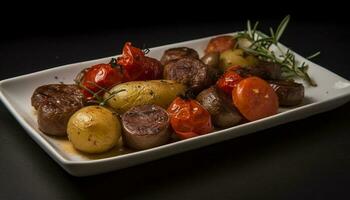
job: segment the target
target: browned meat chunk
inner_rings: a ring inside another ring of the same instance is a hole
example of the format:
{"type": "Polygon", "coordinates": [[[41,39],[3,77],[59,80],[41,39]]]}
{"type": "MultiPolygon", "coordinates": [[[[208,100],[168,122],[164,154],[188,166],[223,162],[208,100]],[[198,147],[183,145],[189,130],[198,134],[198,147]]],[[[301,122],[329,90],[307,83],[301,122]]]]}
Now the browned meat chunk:
{"type": "Polygon", "coordinates": [[[273,63],[269,62],[260,61],[256,66],[253,66],[244,68],[242,67],[235,70],[237,73],[243,77],[246,77],[251,75],[253,76],[257,76],[263,79],[268,80],[277,80],[281,79],[281,75],[282,71],[281,70],[281,66],[278,64],[273,63]]]}
{"type": "Polygon", "coordinates": [[[299,104],[303,101],[304,97],[304,86],[301,84],[289,81],[269,81],[271,87],[273,88],[277,95],[279,100],[279,105],[282,106],[294,106],[299,104]]]}
{"type": "Polygon", "coordinates": [[[176,48],[172,48],[165,51],[161,59],[161,64],[164,65],[165,65],[170,62],[181,58],[188,57],[196,59],[199,59],[199,55],[198,54],[194,49],[185,47],[180,47],[176,48]]]}
{"type": "Polygon", "coordinates": [[[224,94],[213,86],[203,91],[196,98],[199,103],[210,113],[212,117],[212,121],[214,125],[222,128],[226,128],[231,127],[239,123],[242,119],[242,117],[232,104],[232,101],[224,94]]]}
{"type": "Polygon", "coordinates": [[[51,135],[62,136],[66,135],[67,124],[70,117],[78,110],[83,107],[84,103],[84,99],[79,87],[75,85],[55,84],[48,85],[44,85],[37,88],[34,92],[31,99],[32,105],[38,112],[38,121],[39,129],[46,134],[51,135]]]}
{"type": "Polygon", "coordinates": [[[197,93],[211,85],[212,81],[210,74],[210,68],[201,61],[197,59],[189,58],[184,58],[168,63],[164,68],[164,78],[170,80],[174,80],[185,85],[187,85],[192,92],[197,93]]]}
{"type": "Polygon", "coordinates": [[[162,145],[168,142],[170,137],[170,133],[168,129],[169,123],[169,117],[167,113],[164,109],[159,106],[155,105],[143,105],[141,106],[133,107],[121,116],[123,129],[123,138],[125,142],[129,147],[140,150],[154,147],[162,145]]]}
{"type": "Polygon", "coordinates": [[[236,43],[236,38],[235,40],[233,36],[229,36],[225,35],[227,36],[219,36],[211,39],[208,44],[206,50],[205,48],[205,52],[206,54],[214,52],[218,52],[220,53],[226,50],[233,49],[236,43]]]}

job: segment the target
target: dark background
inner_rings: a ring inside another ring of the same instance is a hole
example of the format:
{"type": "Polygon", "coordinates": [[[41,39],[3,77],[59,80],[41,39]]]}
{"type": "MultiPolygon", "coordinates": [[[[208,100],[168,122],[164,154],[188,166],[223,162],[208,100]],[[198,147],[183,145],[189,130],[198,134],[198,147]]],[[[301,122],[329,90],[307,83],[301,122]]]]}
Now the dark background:
{"type": "MultiPolygon", "coordinates": [[[[312,199],[348,199],[350,182],[350,148],[349,119],[346,114],[350,111],[349,103],[337,109],[301,120],[282,125],[239,138],[111,173],[83,178],[72,177],[64,171],[29,137],[3,105],[0,102],[0,199],[82,199],[106,197],[120,199],[312,199]]],[[[0,68],[0,80],[65,64],[119,54],[124,41],[131,41],[140,46],[144,44],[151,47],[223,33],[244,29],[246,19],[262,21],[261,30],[266,31],[269,26],[275,26],[287,14],[292,14],[292,20],[281,42],[302,55],[307,56],[319,50],[323,53],[315,62],[349,80],[350,72],[348,53],[350,31],[346,19],[346,6],[336,2],[318,3],[292,2],[249,2],[245,4],[218,2],[203,3],[194,6],[184,2],[164,2],[164,9],[146,7],[143,3],[135,5],[110,4],[94,5],[84,1],[84,5],[73,5],[61,2],[48,2],[45,8],[35,8],[22,5],[9,14],[1,11],[0,68]]]]}

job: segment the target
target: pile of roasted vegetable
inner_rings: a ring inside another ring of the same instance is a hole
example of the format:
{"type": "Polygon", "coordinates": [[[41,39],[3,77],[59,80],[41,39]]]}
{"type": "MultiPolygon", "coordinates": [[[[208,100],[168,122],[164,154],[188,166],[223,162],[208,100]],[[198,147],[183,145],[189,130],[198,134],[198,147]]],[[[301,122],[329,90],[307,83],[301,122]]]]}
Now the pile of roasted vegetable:
{"type": "Polygon", "coordinates": [[[238,124],[261,119],[277,114],[279,106],[295,106],[301,103],[304,97],[304,89],[303,85],[283,77],[283,66],[274,60],[262,59],[260,55],[252,53],[240,44],[246,42],[244,37],[225,35],[210,39],[205,51],[205,55],[201,59],[195,50],[187,47],[172,48],[165,51],[160,61],[147,56],[147,51],[134,47],[130,42],[126,42],[121,56],[106,63],[95,65],[83,70],[75,79],[76,84],[53,84],[41,86],[35,90],[32,99],[32,104],[38,112],[38,121],[39,129],[46,134],[57,136],[67,136],[75,148],[85,153],[99,153],[107,151],[120,143],[117,142],[121,137],[124,145],[132,149],[140,150],[150,148],[168,143],[170,138],[179,140],[186,139],[209,133],[216,129],[232,127],[238,124]]]}

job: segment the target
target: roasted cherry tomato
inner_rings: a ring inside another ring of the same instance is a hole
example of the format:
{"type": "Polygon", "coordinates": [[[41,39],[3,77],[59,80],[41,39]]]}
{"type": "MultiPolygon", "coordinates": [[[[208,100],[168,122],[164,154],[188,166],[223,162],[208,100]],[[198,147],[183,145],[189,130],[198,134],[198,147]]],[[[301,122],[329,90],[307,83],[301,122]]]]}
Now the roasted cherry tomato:
{"type": "Polygon", "coordinates": [[[119,67],[114,65],[116,60],[112,59],[111,63],[107,64],[98,64],[93,66],[89,68],[82,73],[84,73],[80,81],[80,83],[83,88],[83,93],[87,99],[88,100],[94,99],[93,98],[93,93],[94,93],[99,96],[102,96],[106,90],[110,89],[113,86],[122,82],[123,82],[123,75],[119,67]]]}
{"type": "Polygon", "coordinates": [[[231,96],[232,95],[232,91],[235,86],[243,79],[240,75],[233,71],[228,71],[222,75],[217,82],[216,85],[218,88],[227,94],[231,96]]]}
{"type": "Polygon", "coordinates": [[[161,63],[158,60],[145,56],[145,53],[140,49],[132,46],[131,42],[127,42],[124,46],[122,56],[118,58],[117,63],[123,67],[125,77],[129,81],[144,80],[148,80],[161,79],[163,71],[161,63]]]}
{"type": "Polygon", "coordinates": [[[149,57],[145,56],[144,62],[142,66],[142,72],[136,80],[151,80],[162,79],[163,71],[163,67],[160,62],[156,59],[149,57]]]}
{"type": "Polygon", "coordinates": [[[184,99],[178,96],[171,104],[167,110],[169,114],[170,118],[170,123],[176,134],[180,139],[185,139],[209,133],[213,130],[213,126],[211,122],[211,117],[208,111],[200,105],[200,103],[195,100],[191,99],[184,99]]]}
{"type": "Polygon", "coordinates": [[[232,98],[234,104],[240,112],[247,120],[252,121],[256,120],[276,114],[279,106],[278,102],[278,98],[276,94],[270,85],[264,80],[260,78],[252,76],[254,77],[249,77],[239,82],[232,92],[232,98]]]}

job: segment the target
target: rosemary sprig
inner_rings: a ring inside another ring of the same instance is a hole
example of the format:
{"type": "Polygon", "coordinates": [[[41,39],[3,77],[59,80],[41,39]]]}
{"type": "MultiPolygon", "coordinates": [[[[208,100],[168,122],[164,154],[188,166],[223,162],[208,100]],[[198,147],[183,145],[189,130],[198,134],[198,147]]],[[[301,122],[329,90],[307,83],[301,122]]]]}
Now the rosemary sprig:
{"type": "Polygon", "coordinates": [[[111,92],[105,88],[104,88],[93,82],[89,81],[87,82],[90,84],[95,86],[100,89],[96,92],[95,92],[83,85],[84,84],[79,83],[78,86],[90,93],[92,96],[93,94],[93,99],[88,101],[91,103],[95,103],[100,105],[101,106],[105,106],[107,102],[111,99],[117,94],[121,92],[126,91],[126,89],[123,89],[116,91],[111,92]],[[108,97],[104,99],[104,98],[100,96],[103,92],[107,93],[109,95],[108,97]]]}
{"type": "MultiPolygon", "coordinates": [[[[252,44],[247,48],[242,48],[248,53],[250,53],[256,56],[261,60],[269,62],[278,63],[281,67],[283,79],[288,79],[298,77],[304,80],[312,86],[318,86],[310,77],[307,72],[308,66],[305,62],[301,63],[296,60],[294,55],[290,50],[284,51],[282,50],[278,42],[282,36],[290,20],[290,16],[288,15],[283,19],[275,31],[270,26],[270,35],[266,35],[259,31],[257,29],[259,22],[256,22],[253,27],[248,19],[247,24],[247,30],[244,31],[237,34],[237,39],[242,38],[246,39],[252,44]],[[271,48],[274,47],[277,51],[277,52],[271,48]]],[[[311,59],[319,55],[320,51],[306,58],[311,59]]]]}

